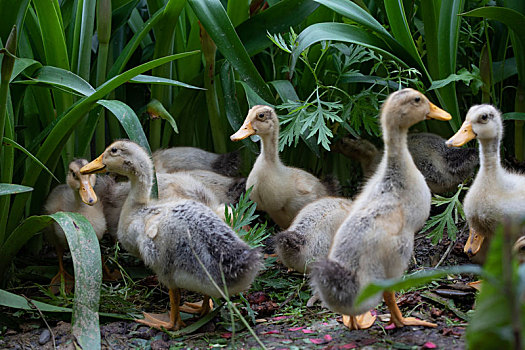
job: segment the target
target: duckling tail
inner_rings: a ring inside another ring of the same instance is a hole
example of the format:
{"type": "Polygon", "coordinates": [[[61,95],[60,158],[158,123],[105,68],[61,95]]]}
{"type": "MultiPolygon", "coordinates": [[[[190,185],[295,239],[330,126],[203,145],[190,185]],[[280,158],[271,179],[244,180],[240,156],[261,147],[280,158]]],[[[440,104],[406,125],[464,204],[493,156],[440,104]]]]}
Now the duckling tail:
{"type": "Polygon", "coordinates": [[[329,194],[330,195],[335,196],[339,196],[341,191],[341,188],[339,180],[334,176],[332,175],[327,175],[322,181],[322,182],[329,194]]]}
{"type": "Polygon", "coordinates": [[[246,190],[246,183],[247,179],[245,178],[236,178],[229,186],[227,195],[231,202],[231,203],[235,204],[238,203],[240,197],[246,190]]]}
{"type": "Polygon", "coordinates": [[[239,151],[233,151],[233,152],[222,154],[218,156],[216,160],[212,163],[212,167],[216,172],[226,176],[230,176],[230,177],[238,175],[241,159],[239,151]]]}
{"type": "Polygon", "coordinates": [[[313,264],[310,276],[310,283],[314,292],[318,294],[323,302],[332,310],[339,313],[356,315],[367,310],[366,308],[363,310],[356,310],[353,305],[360,289],[359,283],[355,272],[347,269],[337,262],[330,260],[325,260],[320,262],[313,264]]]}

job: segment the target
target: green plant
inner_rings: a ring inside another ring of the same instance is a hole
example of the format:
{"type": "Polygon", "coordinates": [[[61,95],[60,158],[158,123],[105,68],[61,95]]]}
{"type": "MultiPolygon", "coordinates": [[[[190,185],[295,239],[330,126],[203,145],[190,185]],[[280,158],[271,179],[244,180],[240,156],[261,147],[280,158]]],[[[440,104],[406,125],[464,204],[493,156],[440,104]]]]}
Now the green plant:
{"type": "Polygon", "coordinates": [[[457,226],[461,220],[465,220],[465,216],[460,198],[461,193],[469,188],[460,183],[457,191],[453,196],[449,198],[438,195],[434,195],[432,199],[432,204],[438,207],[445,205],[447,206],[442,212],[431,217],[425,224],[421,231],[422,233],[427,232],[427,237],[432,238],[432,244],[434,245],[440,242],[443,238],[443,233],[446,227],[448,237],[450,240],[455,241],[458,230],[457,226]]]}

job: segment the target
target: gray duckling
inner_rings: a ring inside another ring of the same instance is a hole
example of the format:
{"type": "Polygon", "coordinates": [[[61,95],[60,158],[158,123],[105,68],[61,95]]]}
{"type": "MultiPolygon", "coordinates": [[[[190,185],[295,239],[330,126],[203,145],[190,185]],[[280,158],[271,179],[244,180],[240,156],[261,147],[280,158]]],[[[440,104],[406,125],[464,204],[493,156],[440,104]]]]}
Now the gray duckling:
{"type": "MultiPolygon", "coordinates": [[[[88,174],[103,171],[111,171],[129,178],[131,187],[122,209],[118,226],[118,238],[125,249],[143,259],[144,263],[156,273],[160,282],[170,289],[170,321],[162,320],[152,314],[144,314],[145,318],[137,321],[155,328],[178,329],[183,325],[179,311],[180,287],[210,296],[219,297],[226,291],[230,294],[238,293],[248,288],[262,265],[260,253],[249,246],[207,206],[197,201],[173,197],[169,201],[151,200],[150,195],[153,182],[153,164],[150,157],[144,149],[131,141],[120,140],[110,145],[101,156],[82,168],[81,173],[88,174]],[[211,275],[211,281],[207,274],[211,275]]],[[[202,304],[201,315],[209,311],[209,304],[206,299],[202,304]]]]}

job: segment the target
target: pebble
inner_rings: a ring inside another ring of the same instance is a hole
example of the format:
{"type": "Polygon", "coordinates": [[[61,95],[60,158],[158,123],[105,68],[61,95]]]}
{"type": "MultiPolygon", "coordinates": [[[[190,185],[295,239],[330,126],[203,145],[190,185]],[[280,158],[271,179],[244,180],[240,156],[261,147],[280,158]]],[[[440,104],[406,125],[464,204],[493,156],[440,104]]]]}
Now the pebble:
{"type": "Polygon", "coordinates": [[[170,347],[169,343],[163,340],[156,340],[151,343],[151,350],[162,350],[169,349],[170,347]]]}
{"type": "Polygon", "coordinates": [[[39,341],[38,341],[40,345],[44,345],[45,344],[50,340],[51,336],[50,332],[48,329],[44,329],[40,335],[39,337],[39,341]]]}

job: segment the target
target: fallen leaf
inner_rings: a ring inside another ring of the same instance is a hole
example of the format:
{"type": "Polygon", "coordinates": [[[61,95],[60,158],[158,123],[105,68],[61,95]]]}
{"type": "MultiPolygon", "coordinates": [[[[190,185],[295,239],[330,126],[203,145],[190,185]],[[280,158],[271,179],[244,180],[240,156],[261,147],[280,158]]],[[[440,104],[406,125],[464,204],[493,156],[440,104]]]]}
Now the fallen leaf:
{"type": "Polygon", "coordinates": [[[366,339],[362,339],[360,343],[361,346],[364,346],[373,344],[377,342],[377,340],[372,338],[368,338],[366,339]]]}
{"type": "Polygon", "coordinates": [[[429,349],[433,349],[438,347],[432,342],[426,342],[423,346],[423,348],[429,349]]]}
{"type": "Polygon", "coordinates": [[[331,336],[331,335],[328,334],[323,337],[323,338],[328,341],[334,340],[333,339],[331,336]]]}
{"type": "Polygon", "coordinates": [[[232,337],[232,333],[224,333],[220,335],[222,336],[220,337],[227,339],[231,338],[232,337]]]}
{"type": "Polygon", "coordinates": [[[302,329],[302,332],[306,334],[315,333],[313,330],[309,329],[302,329]]]}
{"type": "Polygon", "coordinates": [[[316,344],[318,345],[328,343],[326,342],[329,342],[324,339],[315,338],[311,338],[309,339],[311,343],[316,344]]]}
{"type": "Polygon", "coordinates": [[[306,327],[304,326],[300,326],[302,327],[295,327],[287,329],[290,331],[298,331],[306,327]]]}
{"type": "Polygon", "coordinates": [[[280,332],[279,330],[275,329],[273,330],[272,330],[262,333],[263,335],[272,334],[279,334],[280,332]]]}
{"type": "Polygon", "coordinates": [[[259,319],[256,319],[255,322],[258,323],[262,323],[267,322],[267,320],[263,318],[259,319]]]}
{"type": "Polygon", "coordinates": [[[388,324],[387,326],[383,327],[388,330],[395,329],[396,327],[394,323],[390,324],[388,324]]]}
{"type": "Polygon", "coordinates": [[[352,349],[357,348],[357,345],[354,343],[350,343],[346,344],[339,346],[340,349],[352,349]]]}
{"type": "Polygon", "coordinates": [[[290,317],[291,316],[276,316],[278,317],[273,317],[272,320],[276,321],[286,319],[290,317]]]}

